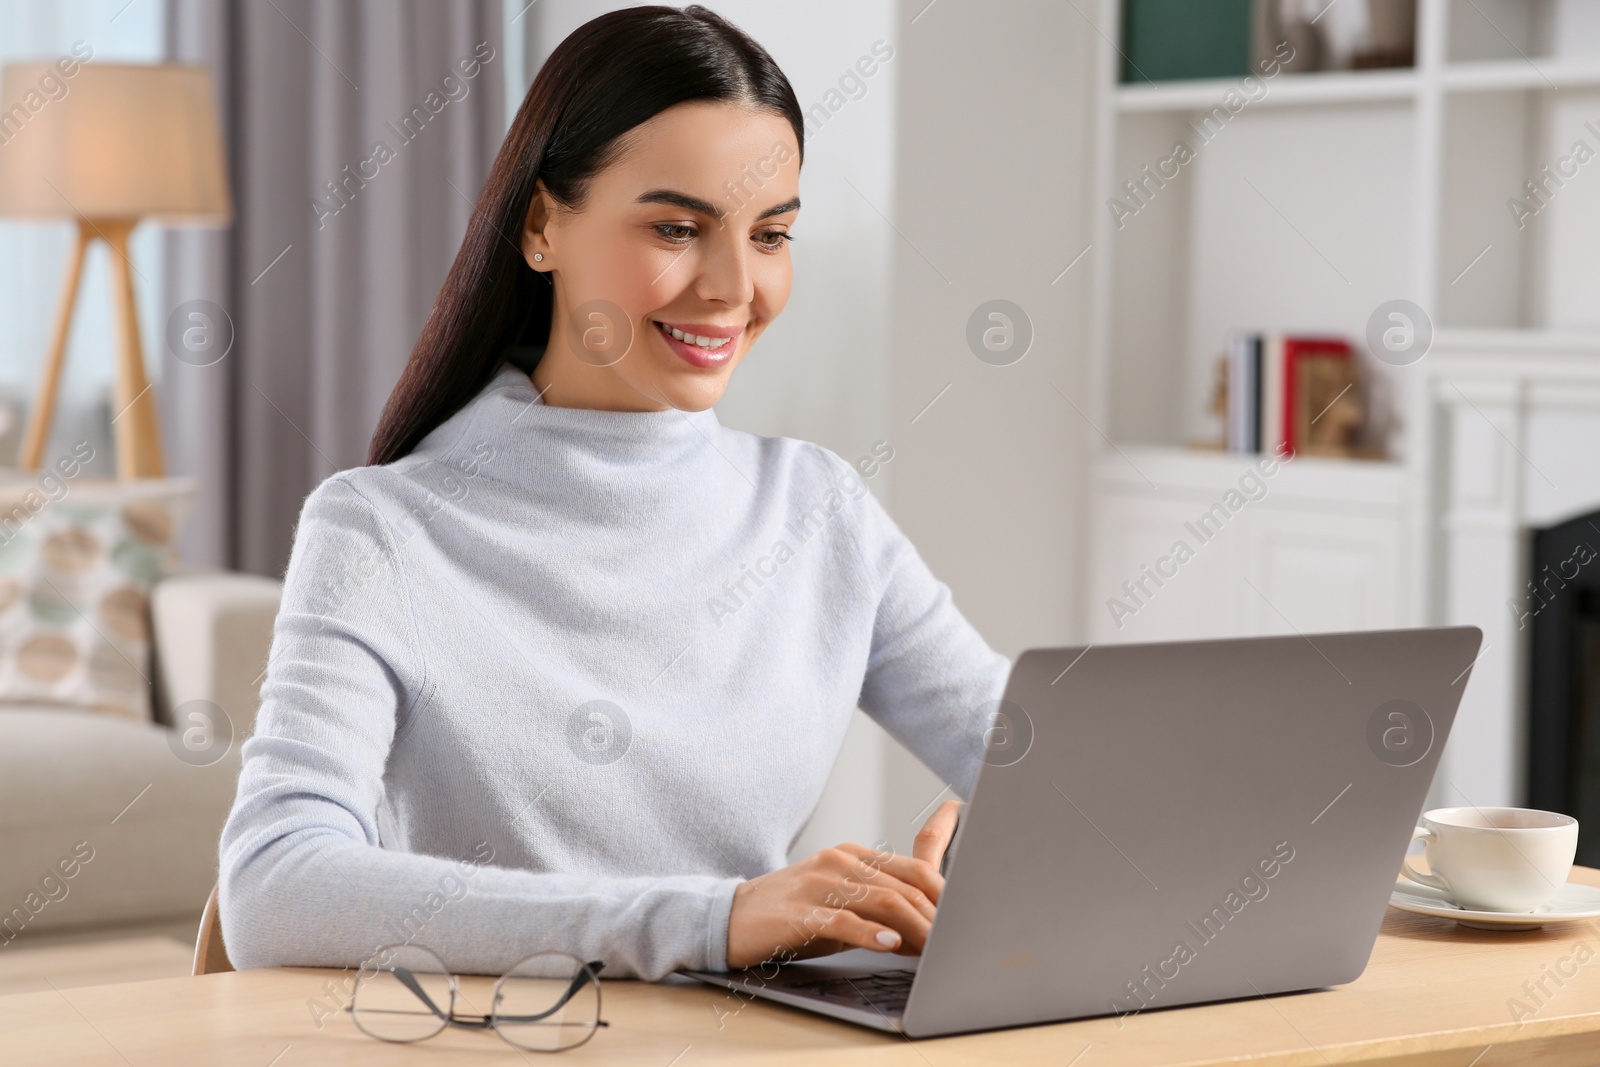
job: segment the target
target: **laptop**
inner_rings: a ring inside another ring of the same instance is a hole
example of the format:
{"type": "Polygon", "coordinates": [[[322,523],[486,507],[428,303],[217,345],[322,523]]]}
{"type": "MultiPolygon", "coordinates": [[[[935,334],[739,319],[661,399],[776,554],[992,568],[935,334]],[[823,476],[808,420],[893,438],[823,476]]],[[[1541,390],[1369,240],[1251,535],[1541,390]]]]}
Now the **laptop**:
{"type": "Polygon", "coordinates": [[[925,1037],[1099,1016],[1126,1016],[1181,1005],[1324,988],[1354,981],[1365,968],[1483,635],[1475,626],[1034,649],[1015,660],[1001,706],[1011,729],[989,731],[990,745],[949,851],[947,882],[920,958],[863,950],[734,972],[683,971],[690,977],[752,996],[886,1031],[925,1037]]]}

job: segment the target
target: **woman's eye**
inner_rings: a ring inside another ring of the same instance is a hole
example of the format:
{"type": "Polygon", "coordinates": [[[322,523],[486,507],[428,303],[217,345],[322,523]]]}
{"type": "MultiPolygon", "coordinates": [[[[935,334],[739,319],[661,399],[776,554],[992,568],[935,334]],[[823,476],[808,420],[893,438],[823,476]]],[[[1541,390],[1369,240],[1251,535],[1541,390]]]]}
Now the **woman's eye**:
{"type": "MultiPolygon", "coordinates": [[[[695,228],[687,224],[656,224],[653,228],[660,237],[672,243],[686,243],[698,234],[695,228]]],[[[777,251],[785,242],[793,241],[793,236],[787,232],[777,231],[770,231],[754,235],[754,239],[759,246],[768,251],[777,251]]]]}
{"type": "Polygon", "coordinates": [[[679,243],[687,240],[694,235],[694,227],[684,224],[659,224],[654,227],[659,235],[668,240],[679,243]],[[677,234],[671,231],[686,231],[685,233],[677,234]]]}

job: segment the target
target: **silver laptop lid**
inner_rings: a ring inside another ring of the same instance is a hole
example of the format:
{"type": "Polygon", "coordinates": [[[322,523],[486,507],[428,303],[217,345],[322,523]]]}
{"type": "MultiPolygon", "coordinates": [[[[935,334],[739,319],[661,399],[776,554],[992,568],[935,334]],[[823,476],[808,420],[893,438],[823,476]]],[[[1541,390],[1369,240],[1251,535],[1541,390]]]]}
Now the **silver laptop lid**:
{"type": "Polygon", "coordinates": [[[906,1033],[923,1036],[1305,989],[1349,982],[1364,970],[1401,862],[1482,639],[1476,626],[1031,650],[1018,657],[1001,706],[1011,730],[992,748],[962,819],[949,877],[903,1020],[906,1033]]]}

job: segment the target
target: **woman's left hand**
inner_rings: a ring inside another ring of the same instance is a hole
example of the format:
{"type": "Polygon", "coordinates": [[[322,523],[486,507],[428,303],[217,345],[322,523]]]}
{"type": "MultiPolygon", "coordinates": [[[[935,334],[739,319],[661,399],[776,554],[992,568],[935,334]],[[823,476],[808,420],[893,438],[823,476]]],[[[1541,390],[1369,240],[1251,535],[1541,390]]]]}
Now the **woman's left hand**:
{"type": "Polygon", "coordinates": [[[949,800],[940,805],[919,830],[913,842],[913,858],[929,863],[935,871],[941,870],[941,862],[953,836],[957,823],[957,817],[962,805],[961,801],[949,800]]]}

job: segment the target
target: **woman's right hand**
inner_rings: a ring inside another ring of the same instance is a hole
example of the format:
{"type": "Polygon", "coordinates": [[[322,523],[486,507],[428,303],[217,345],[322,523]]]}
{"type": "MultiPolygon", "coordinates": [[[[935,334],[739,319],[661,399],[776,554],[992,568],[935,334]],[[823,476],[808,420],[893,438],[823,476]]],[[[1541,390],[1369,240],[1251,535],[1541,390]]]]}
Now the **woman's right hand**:
{"type": "Polygon", "coordinates": [[[918,834],[912,857],[850,844],[822,850],[796,863],[739,884],[735,890],[728,930],[727,964],[730,969],[750,968],[773,957],[799,960],[859,947],[905,955],[921,954],[945,883],[937,867],[954,830],[959,803],[950,801],[940,806],[918,834]]]}

